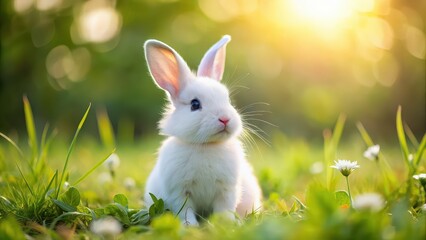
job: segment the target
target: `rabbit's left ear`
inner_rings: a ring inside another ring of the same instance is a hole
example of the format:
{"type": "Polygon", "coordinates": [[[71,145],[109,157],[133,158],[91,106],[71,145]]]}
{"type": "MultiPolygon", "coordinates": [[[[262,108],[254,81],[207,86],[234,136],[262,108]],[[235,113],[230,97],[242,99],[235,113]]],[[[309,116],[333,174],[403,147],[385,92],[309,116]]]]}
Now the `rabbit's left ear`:
{"type": "Polygon", "coordinates": [[[169,93],[173,100],[179,97],[181,91],[185,86],[192,74],[189,68],[186,63],[179,54],[167,45],[159,41],[155,40],[147,40],[144,45],[145,51],[145,55],[149,70],[153,78],[158,86],[169,93]]]}
{"type": "Polygon", "coordinates": [[[223,75],[225,63],[226,49],[226,45],[231,39],[230,35],[225,35],[214,45],[208,50],[202,59],[197,72],[197,76],[208,77],[216,80],[221,81],[223,75]]]}

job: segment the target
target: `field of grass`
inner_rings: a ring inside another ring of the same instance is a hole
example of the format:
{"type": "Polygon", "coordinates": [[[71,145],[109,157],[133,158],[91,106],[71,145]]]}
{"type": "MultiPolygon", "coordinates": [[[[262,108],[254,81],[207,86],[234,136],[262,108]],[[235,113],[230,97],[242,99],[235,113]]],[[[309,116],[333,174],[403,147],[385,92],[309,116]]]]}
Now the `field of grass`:
{"type": "Polygon", "coordinates": [[[80,123],[72,140],[48,128],[36,130],[29,101],[24,97],[25,116],[27,125],[27,137],[17,140],[1,133],[0,148],[0,239],[59,239],[63,238],[140,239],[426,239],[426,175],[426,162],[423,156],[426,144],[426,137],[420,140],[416,139],[407,126],[403,124],[402,109],[396,112],[396,140],[381,143],[373,141],[380,136],[370,136],[360,123],[356,126],[345,126],[345,116],[340,116],[335,125],[323,132],[324,144],[313,143],[306,139],[293,139],[277,131],[269,134],[270,143],[248,144],[248,158],[254,167],[264,194],[263,209],[249,215],[237,222],[231,222],[220,215],[211,216],[198,228],[184,227],[173,214],[165,209],[162,200],[158,199],[150,209],[146,209],[141,199],[146,179],[155,162],[156,151],[163,138],[156,136],[147,136],[133,143],[116,143],[107,115],[97,114],[101,141],[96,140],[84,134],[84,123],[87,116],[92,113],[89,106],[80,123]],[[357,162],[359,166],[346,178],[337,169],[331,168],[337,159],[346,159],[357,162]],[[363,156],[365,149],[376,144],[380,144],[380,152],[370,160],[363,156]],[[345,127],[358,129],[359,133],[340,142],[345,127]]]}

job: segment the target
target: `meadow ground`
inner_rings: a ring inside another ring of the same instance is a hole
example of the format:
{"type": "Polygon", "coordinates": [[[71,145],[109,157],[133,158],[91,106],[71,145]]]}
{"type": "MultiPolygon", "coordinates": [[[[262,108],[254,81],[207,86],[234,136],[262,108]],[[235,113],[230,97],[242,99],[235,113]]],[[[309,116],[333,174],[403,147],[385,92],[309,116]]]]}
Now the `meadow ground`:
{"type": "Polygon", "coordinates": [[[55,239],[60,238],[145,239],[312,239],[426,239],[426,190],[425,161],[422,157],[426,142],[425,137],[419,142],[407,127],[403,127],[400,108],[396,120],[395,139],[389,139],[383,142],[374,142],[375,136],[369,136],[361,124],[354,126],[347,125],[343,116],[339,117],[335,126],[323,133],[323,143],[287,137],[284,133],[276,131],[269,134],[270,144],[260,141],[248,143],[248,159],[254,167],[263,191],[263,209],[248,215],[236,224],[217,214],[204,221],[200,228],[185,227],[165,206],[160,198],[150,209],[146,209],[141,199],[146,179],[155,162],[156,150],[163,139],[158,136],[147,136],[135,142],[116,143],[109,124],[103,124],[98,117],[101,141],[84,134],[84,124],[87,114],[83,117],[73,139],[62,136],[60,132],[52,134],[46,129],[38,138],[28,100],[25,104],[28,137],[17,141],[3,134],[0,143],[0,239],[49,238],[55,239]],[[365,155],[366,147],[380,144],[380,150],[365,155]],[[356,160],[359,167],[334,161],[338,159],[356,160]],[[346,137],[344,127],[358,129],[359,133],[346,137]],[[347,178],[342,173],[346,166],[349,174],[347,178]],[[345,141],[339,140],[345,135],[345,141]]]}

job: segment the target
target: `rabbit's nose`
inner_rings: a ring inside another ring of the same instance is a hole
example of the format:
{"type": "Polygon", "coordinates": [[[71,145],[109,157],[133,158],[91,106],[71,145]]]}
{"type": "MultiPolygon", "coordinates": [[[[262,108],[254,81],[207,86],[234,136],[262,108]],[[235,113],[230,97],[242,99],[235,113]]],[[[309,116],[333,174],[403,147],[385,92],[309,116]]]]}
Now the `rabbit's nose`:
{"type": "Polygon", "coordinates": [[[217,119],[226,126],[227,124],[230,120],[231,119],[224,117],[220,117],[222,118],[217,119]]]}

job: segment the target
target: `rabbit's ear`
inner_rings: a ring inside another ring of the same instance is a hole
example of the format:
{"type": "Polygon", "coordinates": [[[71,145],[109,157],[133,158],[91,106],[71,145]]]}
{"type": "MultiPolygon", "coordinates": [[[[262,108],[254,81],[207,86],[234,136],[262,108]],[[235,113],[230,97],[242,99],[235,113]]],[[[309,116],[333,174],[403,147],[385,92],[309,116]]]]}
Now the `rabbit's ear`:
{"type": "Polygon", "coordinates": [[[188,78],[190,74],[192,74],[189,68],[186,63],[179,54],[167,45],[159,41],[155,40],[147,40],[144,45],[145,52],[145,56],[151,76],[152,76],[158,86],[163,89],[167,91],[173,99],[178,97],[181,90],[185,85],[188,78]]]}
{"type": "Polygon", "coordinates": [[[209,77],[219,81],[221,80],[223,75],[225,62],[226,50],[226,45],[231,39],[230,35],[226,35],[208,50],[201,61],[197,72],[197,76],[209,77]]]}

